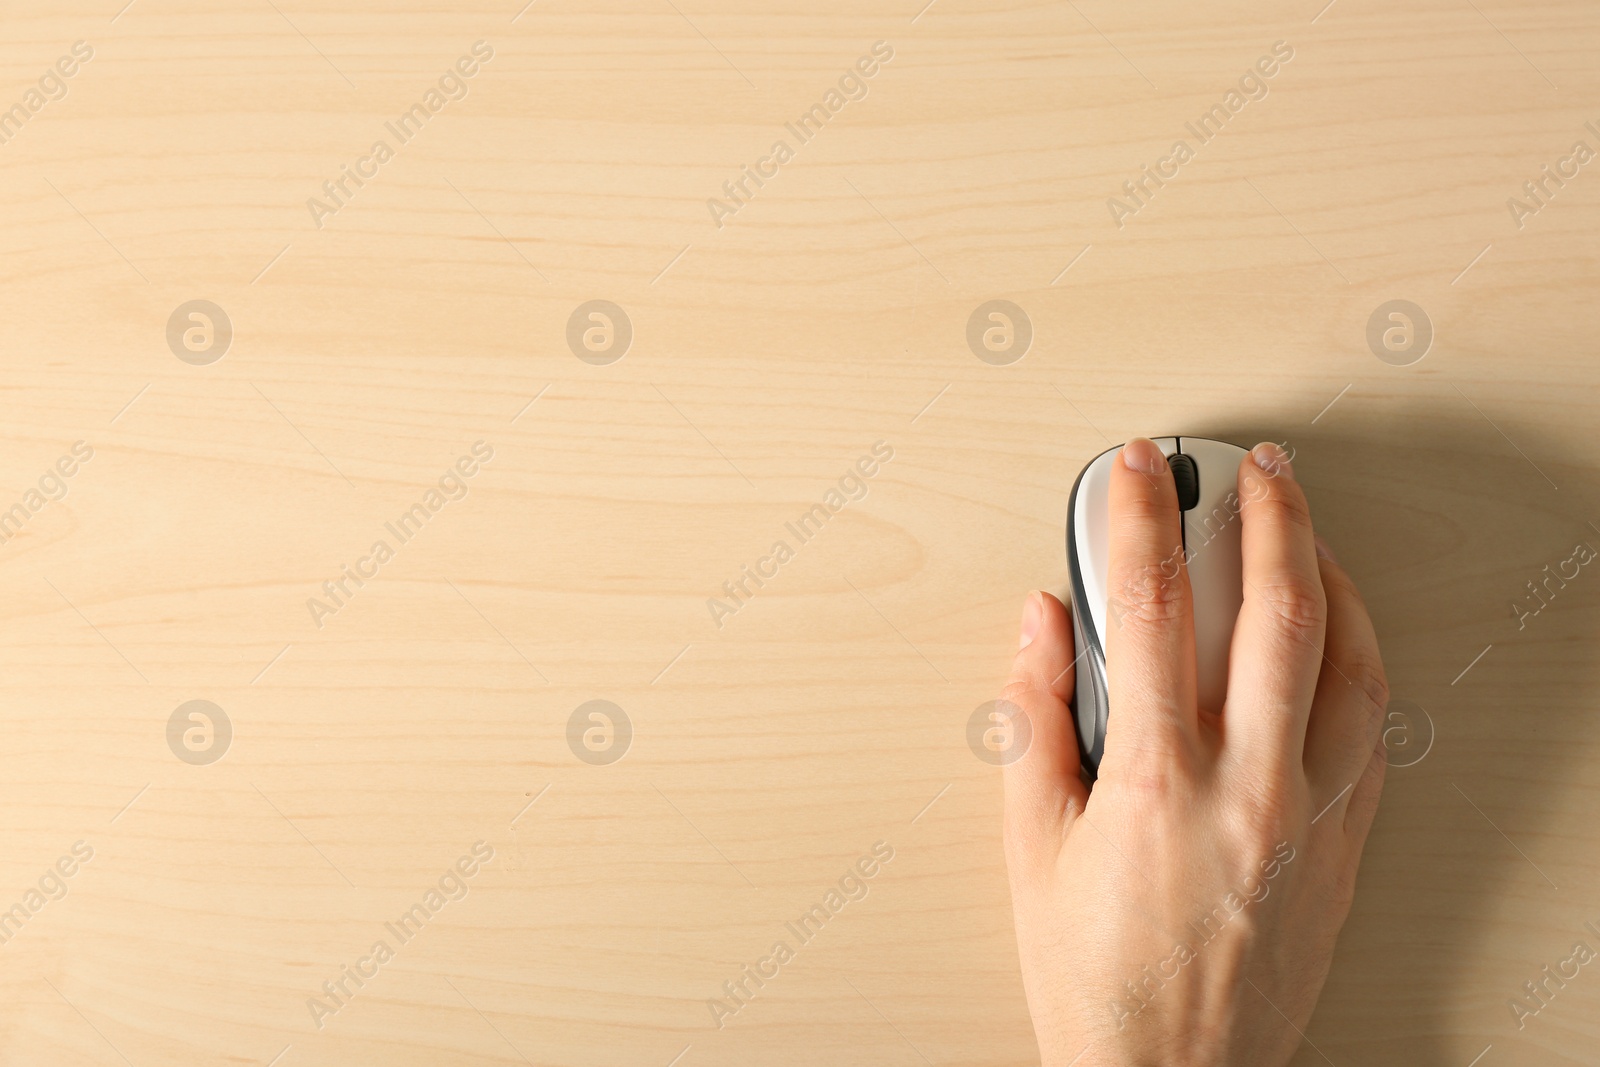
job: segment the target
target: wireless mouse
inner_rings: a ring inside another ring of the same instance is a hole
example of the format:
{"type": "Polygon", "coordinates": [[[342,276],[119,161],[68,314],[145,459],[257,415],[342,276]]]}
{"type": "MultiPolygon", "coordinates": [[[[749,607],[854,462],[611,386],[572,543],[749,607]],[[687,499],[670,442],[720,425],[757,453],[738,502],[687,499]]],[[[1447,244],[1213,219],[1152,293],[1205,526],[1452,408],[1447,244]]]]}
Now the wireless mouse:
{"type": "MultiPolygon", "coordinates": [[[[1199,706],[1220,712],[1226,693],[1230,642],[1242,599],[1241,519],[1237,487],[1238,467],[1248,450],[1230,443],[1195,437],[1153,438],[1166,457],[1175,480],[1182,517],[1183,553],[1192,593],[1199,706]]],[[[1116,613],[1108,604],[1117,591],[1108,588],[1109,523],[1108,495],[1112,465],[1120,461],[1121,445],[1096,456],[1079,475],[1071,493],[1065,543],[1071,582],[1071,608],[1077,652],[1075,718],[1082,761],[1090,776],[1095,776],[1103,754],[1109,710],[1105,652],[1107,627],[1117,625],[1116,613]]],[[[1175,558],[1162,566],[1163,577],[1174,578],[1181,560],[1175,558]]]]}

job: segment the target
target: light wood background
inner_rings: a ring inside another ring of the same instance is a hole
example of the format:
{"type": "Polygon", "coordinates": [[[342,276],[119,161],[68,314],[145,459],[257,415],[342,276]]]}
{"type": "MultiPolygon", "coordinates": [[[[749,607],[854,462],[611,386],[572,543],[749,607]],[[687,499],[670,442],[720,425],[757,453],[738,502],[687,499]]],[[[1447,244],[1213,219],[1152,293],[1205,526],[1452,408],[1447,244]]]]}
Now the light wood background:
{"type": "Polygon", "coordinates": [[[1600,971],[1588,967],[1519,1031],[1507,1002],[1600,922],[1600,576],[1585,569],[1520,629],[1512,606],[1543,570],[1600,541],[1599,162],[1586,167],[1519,229],[1505,203],[1600,123],[1600,13],[1581,1],[1437,0],[1135,5],[951,0],[777,6],[698,0],[483,2],[74,0],[6,12],[0,108],[18,101],[80,39],[94,55],[0,150],[1,511],[81,440],[94,455],[1,549],[1,910],[19,902],[78,840],[94,854],[0,949],[0,1062],[11,1064],[1005,1065],[1037,1062],[1017,971],[998,825],[999,775],[966,747],[967,717],[998,692],[1027,590],[1063,587],[1065,497],[1087,458],[1132,434],[1193,433],[1290,442],[1322,528],[1367,592],[1402,706],[1390,781],[1331,977],[1296,1065],[1600,1064],[1600,971]],[[720,630],[705,606],[880,439],[895,458],[720,630]],[[1282,39],[1295,58],[1122,229],[1106,204],[1282,39]],[[895,57],[720,230],[705,205],[881,39],[895,57]],[[480,439],[495,458],[320,629],[306,605],[480,439]],[[896,858],[720,1030],[707,1005],[880,840],[896,858]],[[480,839],[495,857],[320,1030],[307,1004],[480,839]],[[1397,297],[1424,307],[1436,337],[1419,363],[1393,367],[1368,350],[1368,317],[1397,297]],[[566,347],[567,317],[594,298],[623,306],[635,336],[620,362],[591,366],[566,347]],[[995,367],[966,347],[967,317],[992,298],[1021,305],[1035,334],[1022,360],[995,367]],[[168,348],[168,316],[195,298],[222,306],[235,336],[219,362],[191,366],[168,348]],[[595,698],[623,707],[634,733],[622,760],[595,767],[568,748],[568,718],[595,698]],[[234,732],[221,760],[192,766],[168,748],[168,718],[197,698],[222,707],[234,732]],[[405,146],[384,130],[480,39],[495,57],[405,146]],[[382,137],[396,155],[319,230],[305,202],[382,137]]]}

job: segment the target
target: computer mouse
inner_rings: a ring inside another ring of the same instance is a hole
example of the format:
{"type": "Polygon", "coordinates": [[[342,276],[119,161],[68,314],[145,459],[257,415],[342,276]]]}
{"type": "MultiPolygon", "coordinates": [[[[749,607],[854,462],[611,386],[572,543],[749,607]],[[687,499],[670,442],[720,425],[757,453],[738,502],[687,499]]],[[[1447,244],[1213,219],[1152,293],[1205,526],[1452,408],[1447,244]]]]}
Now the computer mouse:
{"type": "MultiPolygon", "coordinates": [[[[1241,519],[1237,485],[1238,468],[1247,450],[1235,444],[1196,437],[1153,438],[1167,458],[1175,480],[1182,517],[1183,556],[1162,566],[1164,578],[1175,578],[1180,561],[1186,563],[1192,594],[1199,707],[1220,712],[1226,695],[1230,641],[1242,601],[1241,519]]],[[[1071,608],[1077,652],[1075,716],[1082,762],[1092,779],[1102,760],[1109,713],[1105,650],[1108,625],[1116,625],[1116,613],[1108,606],[1116,591],[1108,588],[1109,521],[1108,496],[1112,464],[1120,461],[1121,445],[1096,456],[1079,475],[1071,494],[1065,542],[1071,582],[1071,608]]]]}

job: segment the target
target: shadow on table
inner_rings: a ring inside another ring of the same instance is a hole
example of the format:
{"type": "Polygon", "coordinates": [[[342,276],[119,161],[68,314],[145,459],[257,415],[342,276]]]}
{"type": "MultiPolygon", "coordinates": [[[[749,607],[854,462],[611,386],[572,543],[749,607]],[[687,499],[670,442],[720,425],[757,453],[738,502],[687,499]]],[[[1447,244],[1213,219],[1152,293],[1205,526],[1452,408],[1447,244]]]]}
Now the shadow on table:
{"type": "Polygon", "coordinates": [[[1576,757],[1600,728],[1593,725],[1600,630],[1600,559],[1571,576],[1576,545],[1599,549],[1600,476],[1561,457],[1587,454],[1581,443],[1558,441],[1534,426],[1494,425],[1462,399],[1346,399],[1311,427],[1198,426],[1190,432],[1246,444],[1287,438],[1320,531],[1364,592],[1379,635],[1391,684],[1390,761],[1384,799],[1364,856],[1355,906],[1342,935],[1332,973],[1295,1065],[1358,1062],[1374,1067],[1463,1067],[1492,1042],[1500,1056],[1521,1038],[1508,1002],[1546,964],[1563,958],[1582,934],[1585,901],[1556,889],[1570,873],[1544,833],[1579,776],[1595,777],[1576,757]]]}

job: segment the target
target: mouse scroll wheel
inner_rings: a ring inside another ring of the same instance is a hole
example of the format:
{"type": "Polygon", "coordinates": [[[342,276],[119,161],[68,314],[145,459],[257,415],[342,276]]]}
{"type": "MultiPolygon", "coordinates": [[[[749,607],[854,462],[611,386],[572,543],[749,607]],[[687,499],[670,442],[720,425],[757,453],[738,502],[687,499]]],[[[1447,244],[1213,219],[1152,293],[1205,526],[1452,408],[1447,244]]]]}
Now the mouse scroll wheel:
{"type": "Polygon", "coordinates": [[[1193,458],[1184,454],[1175,454],[1167,458],[1175,481],[1179,506],[1182,511],[1188,511],[1197,506],[1200,498],[1200,489],[1198,468],[1193,458]]]}

